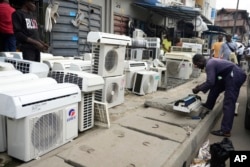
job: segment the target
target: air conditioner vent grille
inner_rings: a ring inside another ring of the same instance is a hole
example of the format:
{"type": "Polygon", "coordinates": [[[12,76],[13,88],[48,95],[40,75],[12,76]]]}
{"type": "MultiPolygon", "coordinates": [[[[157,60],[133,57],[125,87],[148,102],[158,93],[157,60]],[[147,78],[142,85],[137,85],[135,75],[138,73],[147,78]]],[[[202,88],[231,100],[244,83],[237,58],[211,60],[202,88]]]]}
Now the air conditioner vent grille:
{"type": "Polygon", "coordinates": [[[94,54],[93,59],[94,63],[93,61],[93,68],[92,73],[97,74],[98,74],[99,63],[100,55],[100,47],[101,46],[97,45],[95,47],[94,45],[93,52],[94,54]]]}
{"type": "Polygon", "coordinates": [[[83,96],[82,100],[83,104],[83,118],[82,116],[83,122],[82,120],[83,124],[82,126],[84,130],[85,129],[89,128],[93,126],[93,117],[94,119],[93,110],[93,94],[92,92],[90,93],[84,93],[83,96]]]}
{"type": "Polygon", "coordinates": [[[13,65],[15,68],[23,73],[30,73],[30,63],[29,62],[25,62],[18,60],[18,62],[15,60],[7,59],[6,57],[5,62],[13,64],[13,65]]]}
{"type": "Polygon", "coordinates": [[[51,149],[51,148],[55,148],[55,147],[63,142],[62,126],[62,115],[63,111],[59,110],[59,111],[41,116],[37,117],[35,117],[29,120],[30,128],[31,130],[32,128],[31,138],[32,146],[30,152],[31,150],[31,155],[38,155],[51,149]]]}
{"type": "Polygon", "coordinates": [[[49,77],[53,78],[54,79],[59,83],[63,83],[64,81],[64,72],[58,71],[51,71],[48,76],[49,77]]]}
{"type": "Polygon", "coordinates": [[[102,90],[98,90],[96,91],[95,92],[95,100],[101,102],[102,102],[102,98],[103,94],[102,95],[102,90]]]}
{"type": "Polygon", "coordinates": [[[67,83],[72,83],[78,85],[81,90],[82,90],[83,80],[84,79],[80,77],[79,78],[77,74],[67,73],[65,76],[64,82],[67,83]]]}
{"type": "Polygon", "coordinates": [[[132,63],[131,62],[130,67],[144,67],[145,65],[145,63],[132,63]]]}

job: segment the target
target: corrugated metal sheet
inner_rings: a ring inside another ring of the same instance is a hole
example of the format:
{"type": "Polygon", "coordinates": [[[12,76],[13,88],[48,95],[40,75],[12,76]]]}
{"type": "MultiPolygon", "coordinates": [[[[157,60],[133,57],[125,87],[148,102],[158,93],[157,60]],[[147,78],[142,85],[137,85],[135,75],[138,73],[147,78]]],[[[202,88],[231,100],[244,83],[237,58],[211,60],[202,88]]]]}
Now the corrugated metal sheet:
{"type": "Polygon", "coordinates": [[[53,25],[51,36],[51,53],[56,56],[78,56],[86,52],[90,52],[91,48],[87,42],[87,35],[89,31],[101,31],[101,7],[95,5],[82,2],[78,2],[74,0],[69,0],[65,1],[61,0],[57,2],[60,2],[58,10],[59,16],[57,19],[57,23],[53,25]],[[78,27],[74,26],[71,21],[74,20],[79,12],[82,12],[84,15],[84,19],[83,23],[78,27]]]}

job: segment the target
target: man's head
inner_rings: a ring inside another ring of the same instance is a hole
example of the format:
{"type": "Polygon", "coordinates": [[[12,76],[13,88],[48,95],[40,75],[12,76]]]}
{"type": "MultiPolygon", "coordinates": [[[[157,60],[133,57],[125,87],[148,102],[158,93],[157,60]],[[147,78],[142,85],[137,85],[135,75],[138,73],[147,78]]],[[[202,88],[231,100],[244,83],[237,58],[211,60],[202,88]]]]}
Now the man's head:
{"type": "Polygon", "coordinates": [[[218,36],[218,41],[221,42],[222,42],[223,38],[223,36],[221,35],[218,36]]]}
{"type": "Polygon", "coordinates": [[[199,54],[195,54],[197,55],[194,55],[193,60],[192,58],[194,66],[200,69],[204,69],[206,64],[206,60],[203,55],[199,54]]]}
{"type": "Polygon", "coordinates": [[[227,42],[231,42],[232,37],[233,36],[229,34],[227,35],[226,36],[226,40],[227,42]]]}

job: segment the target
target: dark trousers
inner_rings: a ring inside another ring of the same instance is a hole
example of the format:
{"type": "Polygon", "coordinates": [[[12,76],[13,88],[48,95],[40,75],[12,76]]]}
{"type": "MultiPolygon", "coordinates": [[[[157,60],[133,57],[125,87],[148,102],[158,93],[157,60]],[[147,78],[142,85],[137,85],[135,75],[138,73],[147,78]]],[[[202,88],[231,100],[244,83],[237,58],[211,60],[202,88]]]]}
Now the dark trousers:
{"type": "Polygon", "coordinates": [[[208,109],[212,110],[219,95],[221,93],[224,91],[223,112],[223,116],[221,124],[221,130],[225,132],[230,132],[232,128],[234,118],[235,108],[235,104],[237,101],[239,94],[240,88],[245,81],[246,79],[246,74],[238,67],[234,67],[233,71],[233,75],[232,77],[230,73],[221,80],[218,80],[213,88],[210,89],[205,105],[208,109]]]}
{"type": "Polygon", "coordinates": [[[16,50],[16,39],[14,34],[8,34],[0,33],[0,51],[9,52],[15,52],[16,50]]]}
{"type": "Polygon", "coordinates": [[[40,62],[40,51],[32,45],[26,44],[20,46],[20,50],[21,50],[23,55],[23,59],[33,61],[40,62]]]}

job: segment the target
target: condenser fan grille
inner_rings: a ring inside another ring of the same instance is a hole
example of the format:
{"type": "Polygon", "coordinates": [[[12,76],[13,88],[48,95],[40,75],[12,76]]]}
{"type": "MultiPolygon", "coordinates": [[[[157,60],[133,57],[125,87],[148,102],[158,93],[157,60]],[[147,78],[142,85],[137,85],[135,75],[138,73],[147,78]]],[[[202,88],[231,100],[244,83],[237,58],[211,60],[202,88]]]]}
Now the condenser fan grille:
{"type": "Polygon", "coordinates": [[[59,83],[63,83],[64,81],[64,72],[56,71],[51,71],[48,76],[49,77],[53,78],[54,79],[59,83]]]}
{"type": "Polygon", "coordinates": [[[24,73],[29,73],[30,71],[30,63],[24,62],[17,62],[16,67],[16,69],[24,73]]]}
{"type": "Polygon", "coordinates": [[[32,129],[31,138],[31,142],[33,146],[32,148],[31,146],[31,155],[36,154],[38,154],[46,151],[49,150],[59,144],[62,143],[62,118],[60,113],[63,113],[63,111],[58,111],[56,115],[56,113],[51,113],[44,115],[40,117],[35,117],[32,119],[30,119],[30,128],[32,129]]]}
{"type": "Polygon", "coordinates": [[[117,83],[112,83],[110,84],[109,84],[107,88],[106,99],[107,102],[110,103],[114,102],[117,98],[118,94],[119,87],[117,83]]]}
{"type": "Polygon", "coordinates": [[[83,96],[82,100],[83,106],[83,118],[82,116],[83,122],[83,126],[82,124],[83,129],[86,129],[93,126],[93,117],[94,119],[93,112],[93,97],[92,99],[93,94],[92,92],[90,93],[84,93],[83,96]]]}
{"type": "Polygon", "coordinates": [[[83,79],[83,78],[77,76],[79,75],[76,74],[68,73],[65,75],[65,79],[64,82],[67,83],[72,83],[78,85],[80,89],[82,89],[83,81],[82,83],[83,79]]]}
{"type": "Polygon", "coordinates": [[[105,67],[106,71],[110,71],[109,72],[115,69],[117,65],[118,61],[118,55],[117,51],[113,50],[109,50],[111,51],[108,51],[105,57],[105,67]]]}
{"type": "Polygon", "coordinates": [[[171,61],[167,63],[167,68],[168,74],[173,75],[177,75],[179,73],[180,67],[180,63],[182,62],[171,62],[171,61]]]}
{"type": "Polygon", "coordinates": [[[152,91],[151,90],[151,89],[154,83],[154,77],[151,75],[145,78],[147,79],[144,80],[143,87],[143,92],[146,94],[152,91]]]}

